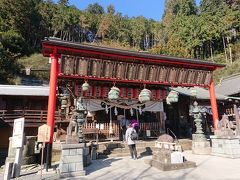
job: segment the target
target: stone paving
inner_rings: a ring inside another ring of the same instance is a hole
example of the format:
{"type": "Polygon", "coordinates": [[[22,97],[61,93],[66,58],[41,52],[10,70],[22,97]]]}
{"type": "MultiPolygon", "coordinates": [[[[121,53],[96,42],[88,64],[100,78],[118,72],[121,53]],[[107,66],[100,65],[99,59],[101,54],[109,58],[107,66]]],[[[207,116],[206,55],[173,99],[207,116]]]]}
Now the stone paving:
{"type": "MultiPolygon", "coordinates": [[[[182,170],[168,171],[161,171],[157,169],[146,164],[144,161],[151,158],[151,156],[142,157],[136,160],[133,160],[128,157],[119,157],[104,159],[94,160],[91,165],[85,168],[87,175],[83,177],[70,178],[66,178],[66,180],[74,179],[85,180],[135,180],[139,179],[144,180],[160,180],[158,179],[165,180],[240,180],[240,159],[233,159],[214,156],[206,155],[194,155],[189,151],[184,152],[186,158],[191,161],[195,161],[197,164],[197,168],[191,168],[182,170]]],[[[20,179],[29,180],[40,179],[40,175],[37,175],[33,172],[32,174],[24,175],[19,178],[20,179]]],[[[44,179],[59,179],[57,175],[53,173],[44,175],[44,179]]],[[[0,179],[3,179],[1,173],[0,175],[0,179]]]]}

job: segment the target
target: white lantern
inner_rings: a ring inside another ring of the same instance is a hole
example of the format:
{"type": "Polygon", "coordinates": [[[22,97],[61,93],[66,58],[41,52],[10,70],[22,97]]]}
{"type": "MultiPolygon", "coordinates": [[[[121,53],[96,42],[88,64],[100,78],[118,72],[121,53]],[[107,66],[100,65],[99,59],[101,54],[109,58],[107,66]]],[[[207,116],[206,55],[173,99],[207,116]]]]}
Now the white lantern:
{"type": "Polygon", "coordinates": [[[82,86],[82,91],[86,91],[89,90],[90,85],[85,81],[85,82],[82,86]]]}
{"type": "Polygon", "coordinates": [[[108,95],[108,99],[111,100],[117,100],[119,97],[120,93],[120,89],[114,86],[113,86],[109,92],[108,95]]]}
{"type": "Polygon", "coordinates": [[[167,103],[168,104],[169,104],[173,103],[178,102],[179,95],[178,97],[179,93],[177,91],[171,90],[168,95],[166,99],[167,103]]]}
{"type": "Polygon", "coordinates": [[[138,98],[140,102],[144,103],[151,100],[151,91],[145,88],[140,92],[140,93],[138,98]]]}

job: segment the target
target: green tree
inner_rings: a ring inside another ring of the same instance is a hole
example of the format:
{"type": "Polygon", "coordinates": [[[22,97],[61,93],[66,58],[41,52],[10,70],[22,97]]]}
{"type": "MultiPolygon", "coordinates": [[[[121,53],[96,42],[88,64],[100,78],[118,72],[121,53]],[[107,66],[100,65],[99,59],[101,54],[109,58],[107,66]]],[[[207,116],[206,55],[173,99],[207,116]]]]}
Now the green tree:
{"type": "Polygon", "coordinates": [[[92,4],[88,5],[87,10],[86,8],[86,12],[91,14],[100,15],[104,14],[104,8],[100,5],[97,3],[92,4]]]}
{"type": "Polygon", "coordinates": [[[6,51],[1,42],[0,43],[0,83],[3,84],[10,83],[11,81],[18,72],[19,74],[19,67],[15,60],[15,59],[12,55],[12,54],[7,51],[6,51]]]}
{"type": "Polygon", "coordinates": [[[134,47],[141,48],[142,44],[141,43],[146,32],[146,20],[143,16],[139,16],[139,17],[134,18],[130,21],[132,41],[132,44],[134,47]]]}

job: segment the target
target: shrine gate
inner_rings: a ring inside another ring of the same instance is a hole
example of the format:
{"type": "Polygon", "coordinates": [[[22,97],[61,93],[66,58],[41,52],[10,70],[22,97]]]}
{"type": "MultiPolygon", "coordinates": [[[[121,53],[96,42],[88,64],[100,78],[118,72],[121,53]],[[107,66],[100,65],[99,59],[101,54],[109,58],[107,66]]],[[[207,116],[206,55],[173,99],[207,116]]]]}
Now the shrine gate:
{"type": "Polygon", "coordinates": [[[50,144],[52,143],[54,126],[54,115],[56,104],[56,96],[57,84],[63,80],[71,81],[74,82],[74,93],[76,97],[85,96],[102,99],[106,99],[108,91],[113,84],[117,85],[120,90],[120,98],[125,99],[137,99],[140,91],[145,86],[152,91],[152,97],[154,101],[162,101],[167,95],[166,87],[175,87],[179,86],[186,87],[190,87],[197,86],[207,88],[209,89],[211,106],[212,108],[213,123],[215,128],[218,121],[218,113],[216,99],[214,90],[213,71],[219,68],[223,68],[225,66],[211,62],[197,59],[191,59],[144,53],[103,47],[87,45],[71,42],[64,41],[54,38],[48,38],[42,41],[42,52],[44,56],[49,57],[51,61],[50,84],[50,89],[48,106],[47,123],[51,128],[50,144]],[[88,81],[91,86],[90,90],[87,92],[81,92],[81,88],[79,88],[85,81],[88,81]]]}

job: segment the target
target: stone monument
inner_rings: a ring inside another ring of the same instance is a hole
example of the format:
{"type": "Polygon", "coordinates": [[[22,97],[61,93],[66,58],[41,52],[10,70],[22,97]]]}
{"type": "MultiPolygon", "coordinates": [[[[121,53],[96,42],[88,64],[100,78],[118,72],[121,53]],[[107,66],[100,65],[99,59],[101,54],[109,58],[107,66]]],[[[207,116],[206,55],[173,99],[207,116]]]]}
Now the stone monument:
{"type": "MultiPolygon", "coordinates": [[[[34,151],[35,147],[35,142],[37,141],[37,137],[35,136],[26,136],[25,138],[25,142],[23,147],[22,158],[21,163],[22,161],[22,165],[24,165],[36,163],[36,159],[34,151]]],[[[12,148],[12,137],[9,137],[9,143],[8,156],[6,160],[6,162],[14,162],[16,152],[16,148],[12,148]]]]}
{"type": "Polygon", "coordinates": [[[240,122],[239,113],[237,108],[235,104],[234,107],[234,112],[236,123],[236,125],[233,124],[231,120],[230,122],[229,119],[227,115],[223,115],[221,120],[217,123],[217,128],[214,132],[214,136],[210,136],[212,143],[212,155],[233,158],[240,158],[240,122]]]}
{"type": "Polygon", "coordinates": [[[59,169],[60,177],[82,176],[86,174],[86,173],[83,167],[91,163],[90,162],[89,147],[87,147],[84,138],[82,130],[82,127],[86,120],[86,111],[82,104],[81,99],[80,101],[77,105],[77,108],[72,111],[72,116],[71,116],[69,125],[67,131],[66,144],[62,144],[61,149],[62,152],[60,162],[59,169]]]}
{"type": "Polygon", "coordinates": [[[190,161],[186,161],[186,160],[184,157],[180,147],[175,143],[174,144],[173,139],[170,135],[166,134],[162,134],[164,135],[159,136],[158,140],[155,143],[155,147],[157,147],[157,149],[154,153],[153,151],[153,156],[151,160],[147,160],[146,163],[150,164],[150,166],[152,166],[164,171],[176,170],[181,169],[196,167],[196,163],[190,161]]]}
{"type": "Polygon", "coordinates": [[[194,120],[196,128],[196,132],[193,134],[192,135],[192,150],[193,154],[211,154],[211,152],[210,141],[207,140],[205,134],[204,136],[204,132],[202,130],[202,118],[203,113],[205,113],[203,109],[201,109],[198,107],[198,103],[196,101],[193,103],[193,107],[190,111],[190,116],[191,114],[194,118],[194,120]]]}

